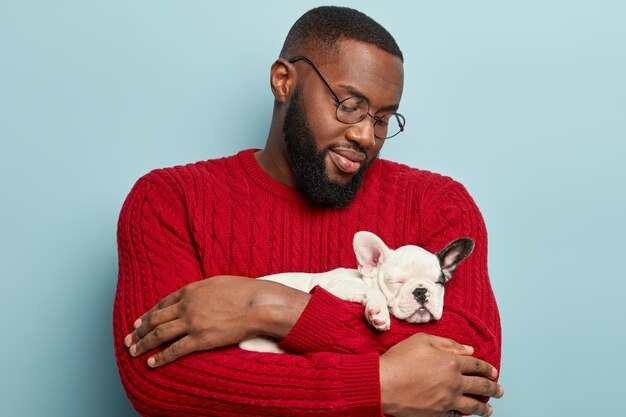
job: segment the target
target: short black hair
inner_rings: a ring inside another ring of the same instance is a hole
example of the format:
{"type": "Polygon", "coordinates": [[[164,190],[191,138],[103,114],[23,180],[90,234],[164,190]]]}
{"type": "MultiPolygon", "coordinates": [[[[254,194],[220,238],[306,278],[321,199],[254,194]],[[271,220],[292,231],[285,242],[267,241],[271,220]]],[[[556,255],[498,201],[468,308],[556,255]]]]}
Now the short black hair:
{"type": "Polygon", "coordinates": [[[289,59],[288,54],[293,55],[305,54],[308,49],[315,48],[320,50],[333,51],[338,50],[338,41],[345,39],[350,39],[372,44],[383,50],[396,56],[403,62],[403,55],[393,36],[381,25],[368,16],[361,12],[347,7],[323,6],[308,11],[297,20],[291,28],[285,40],[280,56],[289,59]]]}

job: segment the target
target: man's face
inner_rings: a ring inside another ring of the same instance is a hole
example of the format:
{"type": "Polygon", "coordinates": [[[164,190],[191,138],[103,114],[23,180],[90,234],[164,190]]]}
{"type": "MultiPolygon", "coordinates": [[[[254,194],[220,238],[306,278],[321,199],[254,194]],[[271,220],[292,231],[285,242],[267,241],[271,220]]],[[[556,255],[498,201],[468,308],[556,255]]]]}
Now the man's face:
{"type": "MultiPolygon", "coordinates": [[[[375,159],[384,142],[374,137],[373,121],[369,116],[358,123],[350,125],[339,122],[336,117],[336,106],[333,96],[313,69],[303,62],[297,69],[303,76],[291,98],[285,117],[283,128],[287,152],[295,178],[302,192],[316,205],[328,207],[345,207],[354,199],[362,183],[365,172],[375,159]]],[[[361,96],[369,102],[371,115],[381,115],[397,109],[402,92],[403,80],[402,62],[398,58],[371,45],[351,40],[343,42],[335,60],[317,66],[340,100],[356,95],[361,96]]]]}
{"type": "MultiPolygon", "coordinates": [[[[318,152],[316,140],[309,126],[301,104],[301,88],[297,87],[292,98],[286,114],[283,129],[287,151],[295,177],[301,190],[313,204],[324,207],[345,207],[352,201],[361,185],[366,170],[375,157],[360,164],[357,172],[351,176],[346,184],[331,180],[327,172],[326,161],[328,153],[337,145],[329,145],[318,152]]],[[[355,149],[359,152],[365,154],[364,149],[355,149]]]]}

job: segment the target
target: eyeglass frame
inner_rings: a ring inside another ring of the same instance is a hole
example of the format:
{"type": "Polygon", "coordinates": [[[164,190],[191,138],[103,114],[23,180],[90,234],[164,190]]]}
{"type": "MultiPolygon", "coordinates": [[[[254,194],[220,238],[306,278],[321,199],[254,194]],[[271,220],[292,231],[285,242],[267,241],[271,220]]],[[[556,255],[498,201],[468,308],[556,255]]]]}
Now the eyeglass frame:
{"type": "MultiPolygon", "coordinates": [[[[359,123],[368,116],[374,120],[374,130],[377,123],[382,122],[382,117],[377,116],[369,113],[370,105],[369,101],[363,97],[363,99],[367,104],[367,110],[360,119],[354,122],[350,123],[340,120],[338,114],[340,105],[344,102],[358,96],[350,96],[341,101],[332,88],[311,60],[304,56],[296,56],[287,61],[292,64],[300,61],[304,61],[311,66],[331,93],[335,101],[336,110],[336,114],[335,114],[337,121],[344,124],[351,125],[359,123]]],[[[373,133],[375,137],[380,140],[386,140],[394,137],[403,132],[405,127],[406,121],[405,117],[401,114],[396,112],[385,113],[384,116],[393,115],[397,117],[400,130],[394,134],[390,136],[382,138],[373,133]]]]}

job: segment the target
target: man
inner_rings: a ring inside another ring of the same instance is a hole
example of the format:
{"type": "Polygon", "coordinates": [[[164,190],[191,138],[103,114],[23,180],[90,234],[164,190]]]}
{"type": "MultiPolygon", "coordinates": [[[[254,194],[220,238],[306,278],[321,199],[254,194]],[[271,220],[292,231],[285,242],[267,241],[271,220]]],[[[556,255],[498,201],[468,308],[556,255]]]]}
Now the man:
{"type": "Polygon", "coordinates": [[[275,99],[272,123],[264,150],[245,150],[231,157],[155,171],[138,180],[122,208],[118,230],[120,271],[114,311],[116,354],[124,388],[141,415],[298,416],[378,416],[384,413],[399,416],[436,416],[463,413],[490,416],[492,409],[476,397],[500,397],[503,389],[495,382],[500,355],[500,329],[497,309],[487,275],[486,232],[478,208],[461,185],[448,178],[376,158],[385,140],[403,130],[405,118],[397,113],[403,88],[403,56],[390,34],[372,19],[352,9],[324,7],[309,11],[294,24],[271,71],[271,86],[275,99]],[[440,322],[417,326],[394,320],[390,332],[378,333],[365,322],[361,305],[342,301],[317,287],[310,295],[272,282],[249,279],[274,273],[290,271],[319,272],[338,267],[356,267],[351,240],[358,229],[374,231],[393,247],[411,243],[436,251],[453,238],[469,236],[477,242],[473,255],[460,267],[446,292],[446,309],[440,322]],[[289,353],[280,355],[241,351],[232,345],[259,334],[274,336],[289,353]]]}

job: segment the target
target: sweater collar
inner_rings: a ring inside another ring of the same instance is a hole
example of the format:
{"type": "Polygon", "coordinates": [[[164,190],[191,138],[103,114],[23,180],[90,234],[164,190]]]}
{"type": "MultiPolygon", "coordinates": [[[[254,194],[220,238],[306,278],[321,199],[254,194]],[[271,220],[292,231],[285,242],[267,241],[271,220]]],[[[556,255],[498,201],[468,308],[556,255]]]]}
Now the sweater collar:
{"type": "Polygon", "coordinates": [[[307,201],[305,197],[295,188],[288,186],[275,180],[263,170],[256,160],[254,154],[260,149],[247,149],[239,152],[237,155],[247,175],[253,182],[266,191],[280,198],[293,201],[299,203],[306,203],[307,201]]]}

